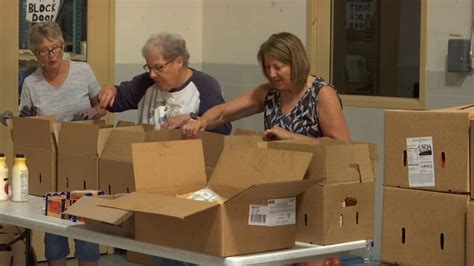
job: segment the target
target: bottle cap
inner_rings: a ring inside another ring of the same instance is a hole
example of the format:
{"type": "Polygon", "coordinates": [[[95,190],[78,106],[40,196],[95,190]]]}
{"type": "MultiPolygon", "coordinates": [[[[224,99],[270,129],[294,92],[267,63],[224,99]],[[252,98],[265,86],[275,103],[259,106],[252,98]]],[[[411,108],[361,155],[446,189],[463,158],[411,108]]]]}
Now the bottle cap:
{"type": "Polygon", "coordinates": [[[24,154],[16,154],[16,156],[14,157],[19,158],[24,158],[25,157],[24,154]]]}

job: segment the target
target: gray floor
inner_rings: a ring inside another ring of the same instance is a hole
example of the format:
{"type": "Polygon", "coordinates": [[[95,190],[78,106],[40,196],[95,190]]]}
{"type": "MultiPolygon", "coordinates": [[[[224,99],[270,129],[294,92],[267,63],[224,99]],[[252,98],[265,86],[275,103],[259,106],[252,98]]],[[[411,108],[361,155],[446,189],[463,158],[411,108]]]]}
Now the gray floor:
{"type": "MultiPolygon", "coordinates": [[[[99,261],[99,265],[102,266],[138,266],[143,264],[130,263],[125,259],[125,255],[121,254],[117,254],[119,255],[102,255],[99,261]]],[[[78,264],[76,260],[74,259],[70,259],[66,262],[68,266],[77,266],[78,264]]],[[[48,266],[47,262],[40,262],[42,263],[38,263],[38,266],[48,266]]]]}

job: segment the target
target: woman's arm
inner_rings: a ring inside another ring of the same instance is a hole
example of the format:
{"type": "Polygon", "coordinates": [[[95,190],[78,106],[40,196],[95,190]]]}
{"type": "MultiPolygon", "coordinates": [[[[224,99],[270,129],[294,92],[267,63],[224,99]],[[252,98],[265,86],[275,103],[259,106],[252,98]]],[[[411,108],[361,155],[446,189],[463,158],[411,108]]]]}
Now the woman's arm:
{"type": "Polygon", "coordinates": [[[211,129],[223,123],[232,121],[252,115],[263,111],[264,107],[264,100],[270,84],[262,84],[227,102],[216,106],[210,109],[206,112],[197,120],[191,120],[183,126],[183,132],[189,137],[195,137],[200,131],[204,130],[211,129]]]}

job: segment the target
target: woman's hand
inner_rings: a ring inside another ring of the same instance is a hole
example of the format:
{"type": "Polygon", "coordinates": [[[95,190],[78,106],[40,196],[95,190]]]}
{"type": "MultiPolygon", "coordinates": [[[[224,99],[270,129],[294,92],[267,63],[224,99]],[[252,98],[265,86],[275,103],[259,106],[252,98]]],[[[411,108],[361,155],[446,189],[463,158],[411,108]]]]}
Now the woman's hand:
{"type": "Polygon", "coordinates": [[[166,129],[173,129],[180,128],[189,121],[191,120],[191,119],[190,115],[186,114],[181,114],[183,115],[179,115],[172,117],[168,118],[166,122],[162,125],[161,124],[161,128],[166,129]]]}
{"type": "Polygon", "coordinates": [[[273,127],[273,128],[265,130],[263,133],[263,139],[267,141],[278,140],[290,140],[294,139],[294,134],[280,127],[273,127]]]}
{"type": "Polygon", "coordinates": [[[200,131],[204,131],[206,127],[204,121],[200,119],[198,120],[190,119],[189,121],[182,126],[183,131],[184,135],[188,138],[194,138],[198,135],[200,131]]]}
{"type": "Polygon", "coordinates": [[[116,87],[113,85],[105,85],[99,92],[98,97],[100,105],[103,108],[112,107],[114,102],[117,91],[116,87]]]}

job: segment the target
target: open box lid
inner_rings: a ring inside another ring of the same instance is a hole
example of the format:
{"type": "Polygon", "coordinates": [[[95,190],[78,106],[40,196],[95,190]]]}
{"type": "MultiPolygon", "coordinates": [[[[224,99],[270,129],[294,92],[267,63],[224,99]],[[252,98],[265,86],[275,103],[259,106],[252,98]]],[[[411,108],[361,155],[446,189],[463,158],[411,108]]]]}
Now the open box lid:
{"type": "Polygon", "coordinates": [[[206,175],[204,161],[203,149],[201,140],[182,140],[178,141],[152,142],[132,144],[132,152],[136,191],[148,191],[167,190],[178,187],[190,187],[194,186],[203,187],[206,185],[206,175]]]}
{"type": "Polygon", "coordinates": [[[119,225],[133,215],[133,212],[118,209],[99,206],[105,203],[112,201],[111,199],[105,199],[97,197],[82,197],[77,201],[64,212],[64,214],[72,215],[102,222],[110,224],[119,225]]]}
{"type": "Polygon", "coordinates": [[[250,187],[241,191],[225,201],[225,204],[240,201],[254,200],[265,199],[270,199],[283,198],[294,197],[303,192],[307,189],[316,184],[316,179],[306,179],[304,180],[298,180],[282,182],[259,184],[257,184],[250,187]]]}
{"type": "Polygon", "coordinates": [[[302,180],[313,155],[310,153],[304,152],[269,149],[264,149],[234,146],[228,146],[223,151],[209,181],[210,185],[225,186],[241,188],[247,188],[256,184],[302,180]]]}
{"type": "Polygon", "coordinates": [[[105,202],[101,206],[120,209],[129,211],[147,213],[163,215],[182,219],[212,208],[217,208],[220,204],[216,202],[213,203],[180,198],[151,192],[133,192],[119,198],[105,202]]]}
{"type": "Polygon", "coordinates": [[[267,148],[312,152],[314,156],[308,171],[309,178],[314,178],[318,180],[323,180],[324,183],[359,182],[374,181],[374,174],[371,167],[370,156],[368,144],[346,144],[339,141],[326,141],[320,144],[313,144],[301,142],[269,142],[267,148]]]}
{"type": "Polygon", "coordinates": [[[53,124],[55,124],[56,118],[53,116],[40,116],[36,117],[13,117],[12,121],[13,133],[13,143],[17,146],[28,147],[46,150],[53,150],[57,143],[56,137],[59,129],[55,128],[53,124]],[[34,136],[33,138],[32,132],[34,132],[34,136]]]}
{"type": "Polygon", "coordinates": [[[132,162],[131,143],[140,143],[145,141],[145,129],[141,126],[134,126],[128,127],[113,128],[105,142],[103,149],[100,155],[100,159],[104,159],[116,161],[127,162],[132,162]]]}

